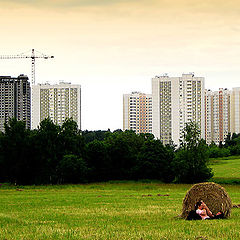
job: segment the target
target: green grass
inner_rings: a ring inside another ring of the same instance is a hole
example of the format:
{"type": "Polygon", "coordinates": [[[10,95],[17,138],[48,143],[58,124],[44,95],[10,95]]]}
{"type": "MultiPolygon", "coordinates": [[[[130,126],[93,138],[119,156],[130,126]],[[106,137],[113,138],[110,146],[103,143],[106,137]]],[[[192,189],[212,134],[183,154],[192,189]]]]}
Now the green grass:
{"type": "MultiPolygon", "coordinates": [[[[240,209],[233,209],[231,218],[226,220],[198,221],[186,221],[177,217],[181,212],[182,201],[187,191],[192,185],[163,184],[158,183],[114,182],[106,183],[79,185],[49,186],[41,186],[21,187],[22,191],[17,191],[15,187],[4,185],[0,188],[0,239],[17,239],[104,239],[155,239],[240,239],[240,227],[239,223],[240,209]],[[158,196],[158,194],[165,195],[170,196],[158,196]]],[[[232,199],[233,203],[240,204],[240,186],[236,185],[224,185],[232,199]]]]}
{"type": "MultiPolygon", "coordinates": [[[[182,201],[187,191],[192,185],[172,184],[163,184],[156,181],[152,182],[147,181],[141,182],[135,182],[125,181],[119,182],[113,181],[106,183],[79,185],[45,186],[34,186],[16,187],[5,184],[1,185],[0,190],[0,240],[41,239],[100,239],[104,240],[111,239],[206,239],[240,239],[240,227],[239,223],[240,213],[240,209],[234,208],[230,219],[224,220],[200,221],[187,221],[183,220],[178,217],[181,212],[182,201]]],[[[211,166],[214,172],[214,176],[213,181],[220,183],[240,183],[240,157],[229,157],[225,158],[211,159],[211,166]]],[[[240,204],[240,184],[231,185],[223,185],[228,192],[232,200],[233,204],[240,204]]]]}
{"type": "Polygon", "coordinates": [[[213,170],[214,174],[213,181],[216,182],[221,183],[236,184],[240,184],[240,156],[233,156],[229,157],[212,159],[210,161],[211,165],[210,166],[213,170]]]}

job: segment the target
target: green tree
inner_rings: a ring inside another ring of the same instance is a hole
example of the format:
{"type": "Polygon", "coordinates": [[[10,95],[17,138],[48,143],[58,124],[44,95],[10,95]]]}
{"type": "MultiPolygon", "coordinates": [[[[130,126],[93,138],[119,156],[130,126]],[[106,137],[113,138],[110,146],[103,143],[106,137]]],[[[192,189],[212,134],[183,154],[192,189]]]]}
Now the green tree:
{"type": "Polygon", "coordinates": [[[91,181],[103,181],[110,180],[111,178],[113,164],[109,156],[108,149],[109,149],[108,144],[103,141],[95,140],[93,141],[88,143],[86,147],[86,158],[89,169],[89,176],[91,181]]]}
{"type": "Polygon", "coordinates": [[[4,164],[5,172],[5,176],[6,180],[12,183],[19,184],[27,184],[31,183],[31,179],[33,174],[32,167],[33,163],[30,154],[31,147],[30,134],[30,130],[26,129],[25,122],[21,121],[17,121],[15,118],[11,118],[8,124],[5,123],[5,131],[2,136],[1,141],[1,154],[2,164],[4,164]]]}
{"type": "Polygon", "coordinates": [[[224,148],[229,150],[230,151],[230,155],[239,155],[240,153],[240,134],[233,133],[232,135],[229,133],[225,141],[225,143],[224,148]]]}
{"type": "Polygon", "coordinates": [[[158,179],[164,182],[170,182],[174,180],[174,175],[172,167],[172,163],[174,155],[173,149],[172,149],[168,146],[164,146],[160,140],[155,140],[150,137],[144,143],[138,156],[138,160],[136,165],[135,168],[135,177],[138,179],[158,179]]]}
{"type": "Polygon", "coordinates": [[[77,124],[71,117],[70,119],[66,119],[64,123],[62,125],[60,129],[59,138],[59,143],[61,146],[60,153],[58,154],[62,155],[59,157],[63,157],[64,155],[73,154],[78,156],[81,157],[83,156],[85,149],[84,139],[83,136],[82,136],[77,124]]]}
{"type": "Polygon", "coordinates": [[[36,144],[37,148],[36,153],[36,160],[38,163],[39,167],[37,177],[37,183],[55,183],[57,182],[57,178],[56,167],[61,159],[61,147],[59,139],[60,127],[55,124],[48,118],[46,119],[45,119],[41,122],[36,134],[36,144]]]}
{"type": "Polygon", "coordinates": [[[209,146],[208,153],[210,158],[225,157],[230,156],[230,151],[227,147],[223,147],[217,146],[213,141],[209,146]]]}
{"type": "Polygon", "coordinates": [[[4,137],[3,132],[0,131],[0,182],[5,182],[6,180],[6,172],[7,170],[4,156],[3,151],[4,153],[3,149],[4,151],[3,147],[3,143],[4,137]]]}
{"type": "Polygon", "coordinates": [[[110,130],[108,131],[96,130],[98,131],[90,131],[86,130],[82,132],[82,135],[84,139],[85,143],[87,143],[91,142],[95,140],[103,141],[105,139],[106,133],[110,132],[110,130]]]}
{"type": "Polygon", "coordinates": [[[174,170],[177,182],[190,183],[194,183],[209,180],[213,175],[212,170],[207,166],[208,160],[208,148],[204,140],[200,138],[200,131],[198,126],[195,122],[191,122],[185,125],[183,136],[183,140],[179,148],[176,152],[174,160],[174,170]]]}
{"type": "Polygon", "coordinates": [[[68,155],[65,155],[59,162],[58,167],[57,165],[57,170],[59,178],[59,183],[76,183],[85,182],[87,181],[88,169],[85,161],[77,156],[72,154],[68,155]]]}
{"type": "Polygon", "coordinates": [[[133,179],[133,172],[137,161],[137,157],[144,143],[145,139],[143,136],[139,135],[132,131],[127,130],[123,132],[119,131],[112,133],[106,134],[105,142],[107,143],[109,156],[111,160],[111,179],[133,179]]]}

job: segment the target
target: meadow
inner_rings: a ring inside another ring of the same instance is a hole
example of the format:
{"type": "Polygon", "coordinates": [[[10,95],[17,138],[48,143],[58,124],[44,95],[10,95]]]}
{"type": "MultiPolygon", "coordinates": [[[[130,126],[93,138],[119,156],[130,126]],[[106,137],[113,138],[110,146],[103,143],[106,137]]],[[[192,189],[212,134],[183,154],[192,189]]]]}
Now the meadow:
{"type": "MultiPolygon", "coordinates": [[[[181,212],[182,202],[187,190],[192,186],[185,184],[163,184],[159,182],[130,182],[115,182],[75,185],[45,186],[10,186],[6,184],[2,184],[0,188],[0,240],[21,239],[119,239],[215,239],[240,239],[240,227],[239,223],[240,215],[240,208],[233,208],[230,219],[205,221],[187,221],[178,217],[181,212]]],[[[232,199],[233,204],[240,204],[240,185],[236,184],[223,184],[232,199]]],[[[232,168],[232,164],[238,164],[237,159],[220,159],[212,161],[214,171],[220,171],[223,168],[232,168]],[[224,162],[229,160],[229,165],[224,162]]],[[[225,180],[230,179],[239,178],[238,174],[233,176],[230,170],[223,172],[221,176],[216,172],[216,177],[219,181],[222,175],[225,180]]],[[[236,172],[233,167],[232,172],[236,172]]]]}
{"type": "Polygon", "coordinates": [[[210,166],[213,170],[214,174],[213,181],[216,182],[220,183],[237,184],[235,183],[240,184],[240,156],[232,156],[228,157],[214,159],[210,159],[210,166]]]}

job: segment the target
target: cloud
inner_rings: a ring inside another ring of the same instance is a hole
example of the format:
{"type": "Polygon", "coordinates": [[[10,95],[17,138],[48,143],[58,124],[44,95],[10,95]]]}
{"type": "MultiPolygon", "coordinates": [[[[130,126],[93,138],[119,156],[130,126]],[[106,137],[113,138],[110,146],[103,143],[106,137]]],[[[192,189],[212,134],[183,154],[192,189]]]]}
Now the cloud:
{"type": "Polygon", "coordinates": [[[146,0],[33,0],[0,0],[0,3],[2,3],[6,5],[12,5],[25,6],[40,7],[38,6],[45,7],[64,8],[82,7],[97,6],[99,7],[109,5],[114,5],[123,3],[142,2],[146,0]]]}

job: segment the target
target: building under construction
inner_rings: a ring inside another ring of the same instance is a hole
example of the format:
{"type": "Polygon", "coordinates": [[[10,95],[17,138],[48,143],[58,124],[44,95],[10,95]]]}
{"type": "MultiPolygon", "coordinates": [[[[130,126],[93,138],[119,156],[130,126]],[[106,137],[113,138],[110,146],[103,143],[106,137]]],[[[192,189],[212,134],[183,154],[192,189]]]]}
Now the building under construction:
{"type": "Polygon", "coordinates": [[[26,124],[26,128],[31,129],[31,98],[30,83],[28,77],[25,75],[21,75],[16,78],[8,76],[0,76],[0,131],[4,131],[4,123],[8,123],[10,118],[15,118],[18,120],[24,121],[26,124]]]}

